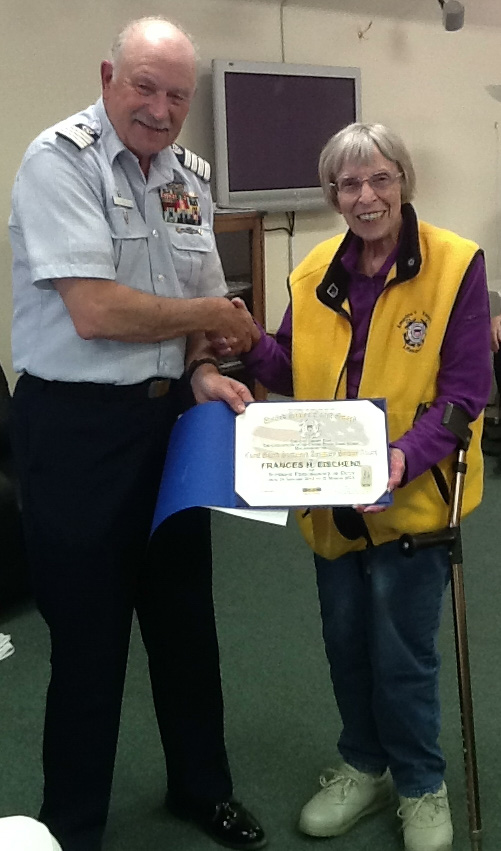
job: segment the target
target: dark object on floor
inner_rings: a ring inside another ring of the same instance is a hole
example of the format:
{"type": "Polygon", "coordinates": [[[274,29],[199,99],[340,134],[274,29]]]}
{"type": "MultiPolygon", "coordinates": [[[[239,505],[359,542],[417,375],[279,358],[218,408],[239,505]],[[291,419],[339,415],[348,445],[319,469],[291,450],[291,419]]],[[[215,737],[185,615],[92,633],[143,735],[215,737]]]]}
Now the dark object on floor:
{"type": "Polygon", "coordinates": [[[235,849],[239,851],[251,851],[262,848],[268,843],[263,830],[257,821],[245,808],[242,804],[236,801],[227,801],[199,808],[186,807],[175,802],[168,796],[166,802],[168,810],[178,817],[192,822],[199,827],[215,841],[225,847],[235,849]]]}
{"type": "Polygon", "coordinates": [[[501,423],[497,423],[492,420],[485,420],[484,425],[482,439],[482,451],[487,455],[496,456],[501,455],[501,423]]]}
{"type": "Polygon", "coordinates": [[[490,439],[496,441],[501,441],[501,421],[497,422],[492,419],[486,419],[484,422],[484,430],[483,434],[490,439]]]}
{"type": "Polygon", "coordinates": [[[484,455],[493,456],[501,456],[501,442],[489,438],[485,436],[483,436],[481,445],[484,455]]]}

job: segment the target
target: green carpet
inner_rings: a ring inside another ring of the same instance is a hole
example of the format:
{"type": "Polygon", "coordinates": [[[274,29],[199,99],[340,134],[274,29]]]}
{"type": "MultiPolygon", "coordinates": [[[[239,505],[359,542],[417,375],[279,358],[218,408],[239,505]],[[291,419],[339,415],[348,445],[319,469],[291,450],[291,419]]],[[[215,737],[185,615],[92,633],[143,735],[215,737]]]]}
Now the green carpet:
{"type": "MultiPolygon", "coordinates": [[[[339,719],[333,700],[322,643],[311,555],[292,522],[284,529],[214,513],[215,592],[226,706],[227,740],[237,794],[264,823],[272,848],[283,851],[322,847],[342,851],[392,851],[403,846],[393,808],[357,826],[349,835],[333,840],[311,840],[296,833],[295,822],[302,804],[316,789],[319,770],[335,762],[339,719]]],[[[501,524],[501,478],[493,475],[494,458],[486,457],[485,502],[464,524],[465,576],[485,851],[497,851],[501,834],[501,816],[498,802],[501,687],[498,678],[498,659],[501,588],[497,534],[501,524]]],[[[195,829],[164,814],[161,805],[164,789],[163,764],[148,685],[144,652],[136,628],[132,643],[111,809],[105,851],[200,851],[216,846],[195,829]]],[[[30,605],[0,618],[0,632],[10,633],[17,652],[0,664],[0,815],[36,814],[40,799],[41,781],[40,751],[44,696],[47,683],[49,647],[45,624],[30,605]]],[[[442,742],[448,761],[447,778],[455,828],[455,851],[469,850],[451,606],[448,599],[441,633],[443,722],[442,742]]]]}

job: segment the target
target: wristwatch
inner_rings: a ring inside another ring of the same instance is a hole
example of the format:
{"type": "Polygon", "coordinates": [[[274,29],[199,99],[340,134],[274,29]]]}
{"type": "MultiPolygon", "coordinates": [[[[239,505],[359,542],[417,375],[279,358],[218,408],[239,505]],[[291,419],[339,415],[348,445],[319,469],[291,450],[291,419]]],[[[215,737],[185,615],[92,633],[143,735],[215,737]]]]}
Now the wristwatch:
{"type": "Polygon", "coordinates": [[[205,357],[203,358],[197,359],[191,362],[186,371],[186,378],[190,381],[195,371],[202,365],[207,364],[211,364],[218,368],[219,372],[219,365],[217,359],[212,357],[205,357]]]}

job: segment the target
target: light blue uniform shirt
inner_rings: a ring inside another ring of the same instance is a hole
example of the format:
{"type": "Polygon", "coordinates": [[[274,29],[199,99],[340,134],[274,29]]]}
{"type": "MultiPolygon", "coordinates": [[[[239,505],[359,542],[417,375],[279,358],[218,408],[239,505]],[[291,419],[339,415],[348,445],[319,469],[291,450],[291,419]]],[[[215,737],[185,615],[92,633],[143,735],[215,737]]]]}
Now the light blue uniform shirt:
{"type": "Polygon", "coordinates": [[[137,158],[120,142],[100,100],[86,110],[43,132],[28,148],[15,181],[9,226],[13,253],[13,286],[14,312],[12,338],[14,369],[51,380],[130,384],[154,377],[179,377],[184,369],[185,337],[158,343],[127,343],[103,339],[85,340],[79,337],[62,299],[52,283],[52,279],[73,278],[111,279],[138,290],[160,296],[183,298],[225,295],[226,287],[213,233],[213,207],[209,184],[181,164],[170,147],[153,157],[147,180],[141,170],[137,158]],[[159,192],[173,184],[183,184],[183,190],[198,197],[202,223],[196,226],[165,221],[159,192]],[[69,140],[56,135],[56,131],[80,123],[88,125],[100,135],[94,143],[81,150],[69,140]]]}

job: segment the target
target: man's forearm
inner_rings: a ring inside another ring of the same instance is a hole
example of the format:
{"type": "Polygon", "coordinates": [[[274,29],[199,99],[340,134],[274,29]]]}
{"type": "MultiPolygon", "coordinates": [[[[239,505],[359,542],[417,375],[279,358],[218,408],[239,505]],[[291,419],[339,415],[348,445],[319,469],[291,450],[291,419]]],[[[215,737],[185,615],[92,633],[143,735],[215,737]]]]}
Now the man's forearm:
{"type": "Polygon", "coordinates": [[[70,279],[54,280],[54,285],[60,294],[71,317],[77,332],[83,339],[105,339],[125,342],[154,343],[203,331],[217,331],[228,326],[228,334],[235,324],[243,324],[232,304],[222,297],[211,297],[190,299],[162,297],[139,291],[111,280],[89,279],[70,279]]]}

